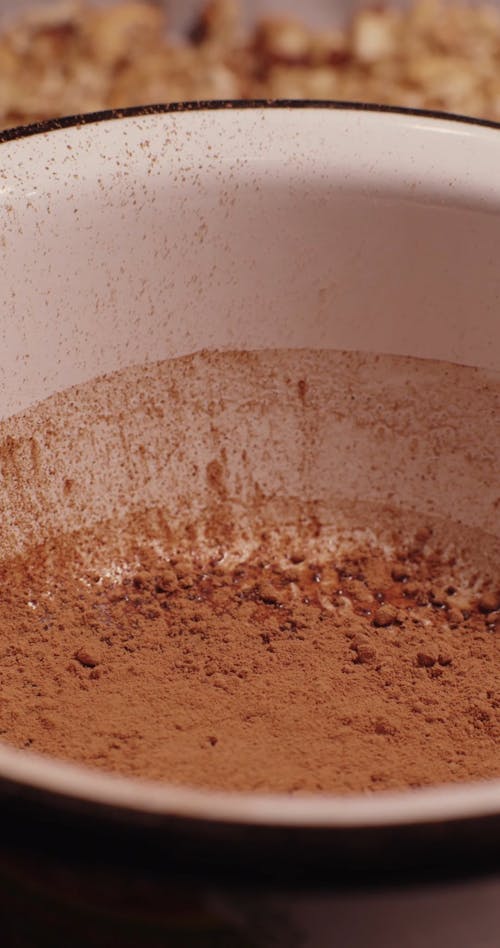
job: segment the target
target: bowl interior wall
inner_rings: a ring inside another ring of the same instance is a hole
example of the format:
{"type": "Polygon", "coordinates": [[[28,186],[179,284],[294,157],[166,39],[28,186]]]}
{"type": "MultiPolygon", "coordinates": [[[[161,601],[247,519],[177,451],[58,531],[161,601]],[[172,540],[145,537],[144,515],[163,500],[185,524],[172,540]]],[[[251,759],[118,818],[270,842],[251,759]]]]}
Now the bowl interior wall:
{"type": "MultiPolygon", "coordinates": [[[[206,467],[223,459],[225,517],[238,518],[250,499],[285,497],[323,504],[321,517],[339,522],[355,501],[402,505],[424,515],[455,518],[470,527],[500,533],[496,501],[498,374],[500,367],[500,330],[497,315],[500,275],[493,250],[500,238],[500,217],[491,212],[500,196],[459,171],[474,143],[464,132],[459,159],[439,127],[397,116],[287,109],[147,116],[65,130],[4,145],[2,268],[5,278],[0,357],[3,391],[0,405],[3,509],[2,551],[5,556],[61,529],[75,529],[141,506],[165,506],[173,520],[187,507],[194,522],[208,505],[222,502],[206,467]],[[298,398],[300,380],[307,382],[307,398],[298,398]],[[277,361],[267,350],[285,350],[277,361]],[[443,372],[438,362],[454,363],[443,372]]],[[[500,158],[495,134],[484,142],[483,163],[500,158]]]]}

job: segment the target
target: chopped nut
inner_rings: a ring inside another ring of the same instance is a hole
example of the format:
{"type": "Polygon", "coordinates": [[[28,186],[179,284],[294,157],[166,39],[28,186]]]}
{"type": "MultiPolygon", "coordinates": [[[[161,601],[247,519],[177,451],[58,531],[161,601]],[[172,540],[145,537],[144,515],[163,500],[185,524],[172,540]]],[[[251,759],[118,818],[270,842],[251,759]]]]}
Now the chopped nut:
{"type": "Polygon", "coordinates": [[[449,624],[453,627],[460,625],[464,621],[464,617],[462,611],[456,607],[452,607],[448,610],[447,615],[449,624]]]}
{"type": "Polygon", "coordinates": [[[368,605],[373,603],[374,599],[373,595],[364,583],[358,580],[347,580],[343,585],[344,593],[358,603],[368,605]]]}
{"type": "Polygon", "coordinates": [[[153,44],[163,24],[163,14],[153,3],[145,4],[131,0],[125,0],[117,6],[93,10],[91,16],[84,16],[81,21],[82,41],[86,43],[91,57],[97,65],[106,68],[114,68],[122,61],[132,54],[142,51],[146,54],[153,44]]]}
{"type": "Polygon", "coordinates": [[[352,46],[354,54],[361,63],[373,63],[382,58],[388,57],[394,53],[397,41],[397,37],[394,28],[396,21],[388,10],[383,12],[365,10],[355,16],[352,29],[352,46]]]}
{"type": "Polygon", "coordinates": [[[375,662],[377,659],[377,653],[369,638],[362,635],[356,635],[350,648],[355,654],[354,661],[359,664],[369,664],[375,662]]]}
{"type": "Polygon", "coordinates": [[[489,591],[482,594],[478,602],[478,607],[480,611],[487,614],[500,609],[500,591],[489,591]]]}
{"type": "Polygon", "coordinates": [[[99,664],[99,659],[91,652],[85,647],[81,647],[74,655],[74,657],[83,667],[93,668],[99,664]]]}
{"type": "Polygon", "coordinates": [[[396,732],[396,728],[388,722],[382,719],[377,719],[374,726],[374,730],[376,734],[383,735],[394,735],[396,732]]]}
{"type": "Polygon", "coordinates": [[[385,627],[392,624],[398,620],[398,610],[393,606],[389,604],[384,604],[377,609],[373,618],[373,624],[378,627],[385,627]]]}
{"type": "Polygon", "coordinates": [[[452,664],[452,658],[450,655],[446,654],[441,654],[441,652],[438,656],[438,661],[439,665],[444,666],[448,666],[452,664]]]}
{"type": "Polygon", "coordinates": [[[277,589],[268,582],[260,582],[255,586],[256,593],[263,602],[270,605],[277,605],[283,602],[283,597],[277,589]]]}
{"type": "Polygon", "coordinates": [[[417,657],[417,662],[418,666],[423,667],[433,667],[437,661],[437,657],[434,656],[427,652],[418,652],[417,657]]]}
{"type": "Polygon", "coordinates": [[[435,588],[432,588],[429,594],[429,598],[431,605],[437,608],[441,608],[445,607],[448,603],[448,597],[444,590],[435,588]]]}
{"type": "Polygon", "coordinates": [[[421,546],[425,545],[432,535],[432,528],[428,526],[423,526],[418,529],[415,534],[415,543],[421,546]]]}
{"type": "Polygon", "coordinates": [[[303,61],[308,55],[310,48],[310,33],[301,22],[295,21],[289,17],[278,17],[263,20],[258,28],[256,36],[256,45],[259,50],[266,55],[285,62],[303,61]]]}
{"type": "Polygon", "coordinates": [[[226,47],[239,39],[239,30],[240,12],[236,0],[211,0],[202,11],[199,19],[191,33],[191,39],[195,42],[226,47]]]}

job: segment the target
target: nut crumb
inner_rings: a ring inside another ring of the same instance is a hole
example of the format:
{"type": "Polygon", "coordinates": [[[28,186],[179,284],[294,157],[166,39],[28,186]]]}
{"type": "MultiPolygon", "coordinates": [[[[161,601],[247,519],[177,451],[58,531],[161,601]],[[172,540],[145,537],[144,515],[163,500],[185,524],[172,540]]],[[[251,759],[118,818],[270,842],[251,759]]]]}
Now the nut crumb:
{"type": "Polygon", "coordinates": [[[389,604],[384,604],[377,609],[373,618],[373,624],[377,627],[386,627],[398,621],[398,610],[393,606],[389,604]]]}
{"type": "Polygon", "coordinates": [[[417,664],[421,667],[430,668],[434,666],[438,660],[436,656],[433,655],[428,652],[423,652],[421,651],[417,653],[417,664]]]}
{"type": "Polygon", "coordinates": [[[483,613],[490,613],[500,609],[500,590],[498,591],[490,591],[482,594],[478,602],[478,608],[483,613]]]}
{"type": "Polygon", "coordinates": [[[99,660],[86,648],[82,647],[74,654],[74,658],[83,666],[89,668],[95,668],[99,664],[99,660]]]}

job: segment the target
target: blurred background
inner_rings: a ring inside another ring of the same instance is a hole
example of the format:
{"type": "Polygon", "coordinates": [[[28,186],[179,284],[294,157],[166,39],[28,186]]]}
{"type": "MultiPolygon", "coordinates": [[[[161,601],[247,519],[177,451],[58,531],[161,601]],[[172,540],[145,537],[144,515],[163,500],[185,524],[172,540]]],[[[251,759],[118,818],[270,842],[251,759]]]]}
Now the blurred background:
{"type": "MultiPolygon", "coordinates": [[[[263,16],[287,13],[291,13],[307,22],[310,26],[318,28],[330,25],[334,22],[341,23],[344,17],[354,10],[363,6],[363,0],[289,0],[241,0],[239,4],[245,24],[250,26],[263,16]]],[[[154,0],[154,4],[166,11],[170,27],[181,35],[190,28],[194,20],[205,5],[202,0],[154,0]]],[[[2,0],[0,16],[8,22],[26,11],[51,5],[52,0],[2,0]]],[[[91,6],[111,6],[110,0],[95,0],[91,6]]],[[[63,5],[54,0],[53,6],[63,5]]],[[[396,1],[395,5],[404,5],[401,3],[396,1]]]]}
{"type": "Polygon", "coordinates": [[[93,0],[55,0],[51,3],[22,0],[16,3],[3,3],[0,22],[0,128],[7,128],[54,117],[148,104],[217,99],[304,99],[356,101],[449,112],[500,121],[500,5],[436,0],[408,0],[407,4],[365,5],[359,0],[309,0],[208,0],[167,0],[163,3],[152,0],[93,0]]]}

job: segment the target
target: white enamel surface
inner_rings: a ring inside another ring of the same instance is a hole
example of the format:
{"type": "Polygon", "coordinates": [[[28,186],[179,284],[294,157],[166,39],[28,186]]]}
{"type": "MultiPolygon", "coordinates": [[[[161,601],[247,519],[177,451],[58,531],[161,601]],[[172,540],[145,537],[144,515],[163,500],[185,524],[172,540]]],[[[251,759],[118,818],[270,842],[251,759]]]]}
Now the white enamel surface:
{"type": "Polygon", "coordinates": [[[498,315],[500,284],[497,250],[500,238],[500,135],[490,129],[439,120],[343,111],[286,109],[277,111],[229,110],[144,117],[63,130],[2,145],[0,171],[0,265],[5,276],[0,337],[1,416],[5,417],[69,385],[129,364],[183,354],[205,347],[325,346],[437,358],[491,368],[499,368],[498,315]]]}
{"type": "MultiPolygon", "coordinates": [[[[427,118],[320,108],[191,112],[123,119],[43,134],[0,145],[0,260],[4,280],[0,321],[0,417],[5,418],[66,387],[124,367],[209,348],[324,347],[413,355],[500,370],[499,271],[497,249],[500,244],[500,133],[492,129],[427,118]]],[[[225,819],[315,825],[393,823],[491,813],[499,808],[500,782],[368,797],[296,799],[187,791],[102,775],[7,748],[0,748],[0,774],[23,783],[85,799],[157,813],[165,812],[225,819]]]]}

